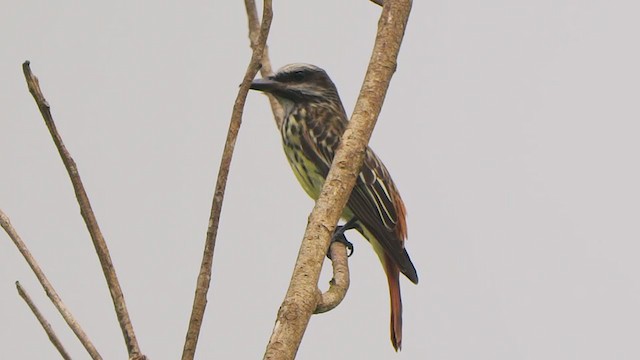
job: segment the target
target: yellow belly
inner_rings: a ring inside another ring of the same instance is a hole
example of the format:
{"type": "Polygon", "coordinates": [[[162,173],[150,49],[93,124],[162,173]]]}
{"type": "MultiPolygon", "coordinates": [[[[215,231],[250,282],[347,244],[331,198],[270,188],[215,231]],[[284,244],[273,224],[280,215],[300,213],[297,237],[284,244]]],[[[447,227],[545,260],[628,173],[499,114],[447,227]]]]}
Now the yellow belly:
{"type": "Polygon", "coordinates": [[[285,145],[284,148],[288,161],[297,179],[305,191],[312,199],[317,200],[325,179],[319,172],[316,166],[312,162],[305,158],[301,151],[285,145]]]}

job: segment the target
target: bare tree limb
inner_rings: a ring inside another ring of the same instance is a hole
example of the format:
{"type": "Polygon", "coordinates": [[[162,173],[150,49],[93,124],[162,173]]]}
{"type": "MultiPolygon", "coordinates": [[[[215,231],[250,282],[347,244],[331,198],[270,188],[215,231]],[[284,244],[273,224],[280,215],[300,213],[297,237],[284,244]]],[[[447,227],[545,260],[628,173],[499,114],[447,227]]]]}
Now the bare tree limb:
{"type": "Polygon", "coordinates": [[[329,249],[332,262],[333,276],[329,288],[325,293],[321,294],[319,301],[314,312],[316,314],[327,312],[333,309],[339,305],[346,295],[350,283],[350,279],[346,246],[340,242],[332,242],[329,249]]]}
{"type": "Polygon", "coordinates": [[[51,114],[50,107],[43,94],[37,78],[30,69],[30,62],[26,60],[23,64],[23,70],[28,87],[40,111],[68,173],[74,189],[81,213],[92,239],[95,248],[111,295],[118,320],[123,334],[130,359],[134,359],[143,357],[140,352],[139,346],[131,323],[122,291],[105,241],[99,227],[88,197],[83,185],[75,162],[66,148],[60,135],[57,130],[51,114]]]}
{"type": "Polygon", "coordinates": [[[411,0],[386,0],[379,20],[377,36],[367,72],[350,122],[344,134],[319,198],[309,218],[288,291],[278,313],[273,332],[266,349],[264,359],[294,359],[311,316],[320,300],[317,289],[317,285],[324,258],[330,243],[330,238],[345,206],[363,162],[363,155],[381,109],[392,76],[396,68],[397,57],[404,33],[411,7],[411,0]]]}
{"type": "Polygon", "coordinates": [[[70,360],[71,358],[55,333],[50,323],[46,320],[32,300],[28,294],[22,287],[18,281],[16,281],[15,285],[20,296],[26,303],[29,307],[45,331],[48,337],[54,346],[58,351],[63,359],[70,360]]]}
{"type": "Polygon", "coordinates": [[[92,359],[97,360],[102,360],[101,356],[86,334],[61,299],[28,249],[15,229],[11,224],[10,220],[4,212],[0,209],[0,225],[10,237],[33,271],[46,293],[60,313],[66,322],[88,352],[92,359]]]}
{"type": "Polygon", "coordinates": [[[263,18],[258,39],[253,51],[251,59],[246,71],[235,101],[225,144],[217,178],[205,244],[204,252],[197,284],[191,316],[182,355],[182,360],[190,360],[194,357],[203,317],[207,302],[206,297],[209,288],[214,251],[221,210],[232,156],[242,119],[244,105],[251,82],[259,70],[261,61],[272,19],[272,7],[271,0],[264,0],[263,18]]]}

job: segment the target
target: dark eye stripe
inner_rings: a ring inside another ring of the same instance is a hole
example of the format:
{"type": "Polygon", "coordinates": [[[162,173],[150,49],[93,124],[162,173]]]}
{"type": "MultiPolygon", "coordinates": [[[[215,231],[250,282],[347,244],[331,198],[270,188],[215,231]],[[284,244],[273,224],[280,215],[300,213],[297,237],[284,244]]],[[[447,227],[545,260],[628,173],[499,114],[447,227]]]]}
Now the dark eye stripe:
{"type": "Polygon", "coordinates": [[[293,73],[292,76],[291,76],[294,81],[302,81],[305,79],[306,75],[306,73],[302,71],[297,71],[293,73]]]}
{"type": "Polygon", "coordinates": [[[291,71],[279,74],[276,75],[276,80],[283,82],[302,82],[310,79],[313,74],[313,72],[309,70],[303,70],[299,70],[291,71]]]}

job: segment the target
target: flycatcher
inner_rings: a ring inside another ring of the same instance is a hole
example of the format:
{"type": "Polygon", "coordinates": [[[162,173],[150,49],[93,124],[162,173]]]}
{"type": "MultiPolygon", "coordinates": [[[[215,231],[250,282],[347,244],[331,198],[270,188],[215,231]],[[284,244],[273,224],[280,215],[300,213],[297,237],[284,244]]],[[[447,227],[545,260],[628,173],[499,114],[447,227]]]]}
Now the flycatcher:
{"type": "MultiPolygon", "coordinates": [[[[308,64],[289,64],[278,70],[275,75],[252,81],[251,89],[272,94],[284,108],[284,118],[280,129],[285,153],[296,177],[309,196],[317,201],[342,136],[348,124],[348,118],[339,97],[336,87],[325,71],[316,66],[308,64]]],[[[386,167],[371,149],[367,147],[363,166],[342,215],[349,227],[356,228],[372,245],[382,264],[387,277],[390,295],[391,311],[390,323],[391,341],[396,351],[402,347],[402,307],[399,277],[400,271],[413,283],[418,284],[418,276],[404,245],[407,234],[405,207],[398,191],[386,167]]]]}

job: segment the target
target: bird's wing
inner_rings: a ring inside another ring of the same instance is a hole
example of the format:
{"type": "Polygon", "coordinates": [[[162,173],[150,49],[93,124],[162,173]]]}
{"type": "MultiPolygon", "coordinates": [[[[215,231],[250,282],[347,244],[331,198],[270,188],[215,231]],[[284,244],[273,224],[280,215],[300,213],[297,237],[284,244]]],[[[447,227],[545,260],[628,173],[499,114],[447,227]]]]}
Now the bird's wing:
{"type": "Polygon", "coordinates": [[[352,208],[357,215],[362,218],[371,219],[372,225],[375,222],[384,227],[383,231],[390,232],[395,232],[402,247],[406,234],[406,229],[404,223],[404,206],[396,188],[387,170],[384,165],[371,149],[367,147],[363,166],[357,180],[352,196],[357,209],[352,208]],[[400,211],[402,218],[398,216],[400,211]]]}
{"type": "MultiPolygon", "coordinates": [[[[347,204],[347,206],[359,221],[376,239],[384,250],[410,280],[417,284],[417,273],[404,247],[404,240],[407,235],[404,204],[386,168],[382,162],[371,149],[367,146],[363,165],[347,204]]],[[[308,131],[303,131],[301,135],[307,138],[301,144],[306,157],[312,160],[317,170],[325,179],[328,173],[344,129],[346,122],[330,122],[320,116],[315,116],[307,121],[308,131]],[[327,124],[338,124],[336,128],[328,127],[327,124]]]]}
{"type": "Polygon", "coordinates": [[[414,283],[418,282],[417,272],[404,247],[404,241],[407,235],[406,219],[406,211],[402,200],[385,166],[370,148],[367,148],[363,166],[347,205],[355,216],[366,229],[363,234],[370,233],[380,245],[389,258],[393,260],[400,270],[404,274],[414,283]]]}

